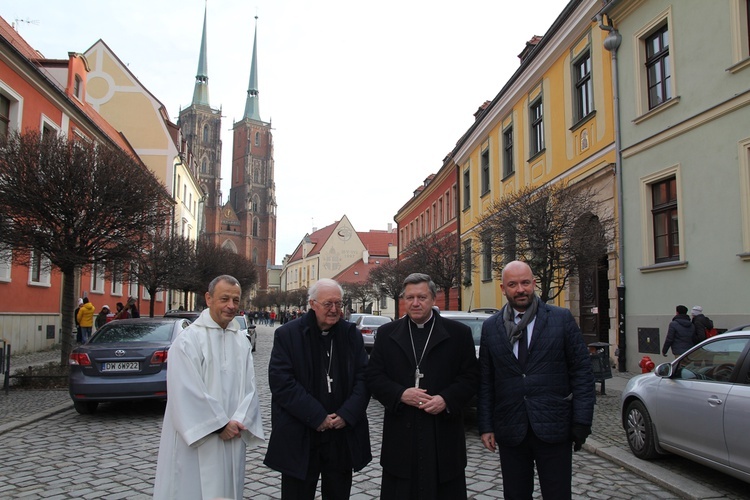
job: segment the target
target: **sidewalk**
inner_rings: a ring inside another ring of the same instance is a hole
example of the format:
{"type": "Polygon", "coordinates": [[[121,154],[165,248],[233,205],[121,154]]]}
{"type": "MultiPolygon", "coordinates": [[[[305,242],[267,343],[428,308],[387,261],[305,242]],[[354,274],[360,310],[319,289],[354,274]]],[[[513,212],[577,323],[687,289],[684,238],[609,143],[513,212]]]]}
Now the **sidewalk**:
{"type": "MultiPolygon", "coordinates": [[[[592,434],[584,445],[586,451],[600,456],[649,480],[667,489],[684,498],[697,499],[713,498],[717,495],[705,485],[665,468],[654,462],[649,462],[638,459],[629,450],[621,423],[620,412],[620,397],[627,381],[636,374],[613,372],[613,378],[605,381],[605,395],[600,394],[600,384],[596,383],[597,399],[592,434]]],[[[4,392],[0,392],[0,435],[22,426],[60,412],[72,409],[72,403],[66,390],[23,390],[11,388],[7,397],[4,392]]],[[[18,369],[59,360],[60,353],[59,349],[29,354],[12,356],[11,365],[11,374],[18,369]]]]}

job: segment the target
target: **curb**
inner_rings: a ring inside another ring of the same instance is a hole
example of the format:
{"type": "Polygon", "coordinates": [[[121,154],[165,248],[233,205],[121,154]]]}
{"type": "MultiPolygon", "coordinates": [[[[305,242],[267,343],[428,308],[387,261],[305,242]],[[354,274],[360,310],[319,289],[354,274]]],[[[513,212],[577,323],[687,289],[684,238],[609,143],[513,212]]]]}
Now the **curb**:
{"type": "Polygon", "coordinates": [[[593,439],[587,439],[583,446],[585,450],[602,457],[635,473],[642,477],[663,487],[683,498],[691,500],[702,500],[716,497],[716,493],[702,484],[668,470],[653,462],[641,460],[627,451],[615,446],[605,446],[593,439]]]}
{"type": "Polygon", "coordinates": [[[23,419],[17,420],[6,424],[0,425],[0,435],[1,435],[18,428],[38,421],[44,419],[53,415],[73,408],[72,402],[53,407],[46,410],[35,413],[23,419]]]}

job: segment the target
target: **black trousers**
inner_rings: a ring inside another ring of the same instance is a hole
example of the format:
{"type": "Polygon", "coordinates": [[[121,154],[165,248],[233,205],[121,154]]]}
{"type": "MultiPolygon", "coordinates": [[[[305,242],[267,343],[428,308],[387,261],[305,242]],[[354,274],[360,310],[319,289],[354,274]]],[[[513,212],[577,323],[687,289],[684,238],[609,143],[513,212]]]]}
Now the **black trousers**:
{"type": "Polygon", "coordinates": [[[541,491],[544,500],[570,500],[572,496],[571,488],[572,472],[572,442],[554,443],[547,443],[540,440],[529,427],[526,437],[518,446],[498,446],[501,462],[504,496],[505,500],[530,500],[533,494],[534,480],[534,467],[536,463],[541,491]]]}
{"type": "Polygon", "coordinates": [[[309,467],[305,479],[301,480],[282,473],[281,484],[281,500],[313,500],[315,497],[318,479],[321,478],[321,492],[323,500],[349,500],[352,482],[352,471],[348,457],[342,457],[341,443],[330,442],[311,447],[309,467]]]}

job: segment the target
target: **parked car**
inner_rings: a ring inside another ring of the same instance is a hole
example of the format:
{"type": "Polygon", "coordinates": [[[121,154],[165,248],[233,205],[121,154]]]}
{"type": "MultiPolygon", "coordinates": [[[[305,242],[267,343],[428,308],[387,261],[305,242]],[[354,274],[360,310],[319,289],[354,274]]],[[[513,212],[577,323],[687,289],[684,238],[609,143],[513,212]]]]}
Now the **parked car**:
{"type": "Polygon", "coordinates": [[[373,348],[378,328],[382,325],[392,321],[392,318],[386,316],[376,315],[370,315],[364,314],[357,318],[356,323],[357,328],[359,329],[362,335],[366,351],[370,352],[373,348]]]}
{"type": "Polygon", "coordinates": [[[470,312],[458,311],[446,311],[448,310],[439,312],[442,317],[457,321],[465,324],[471,328],[474,341],[476,355],[478,358],[482,326],[483,322],[493,314],[485,313],[487,312],[474,311],[470,312]]]}
{"type": "Polygon", "coordinates": [[[653,373],[636,376],[629,381],[622,394],[621,407],[622,422],[631,451],[635,456],[647,460],[668,452],[677,454],[750,483],[750,434],[747,429],[747,418],[750,413],[750,330],[724,333],[707,339],[671,362],[658,365],[653,373]]]}
{"type": "Polygon", "coordinates": [[[172,310],[171,310],[165,311],[164,317],[184,318],[189,319],[191,323],[196,320],[200,315],[201,311],[172,310]]]}
{"type": "Polygon", "coordinates": [[[69,358],[70,371],[69,382],[69,392],[76,410],[82,414],[90,414],[95,412],[100,401],[151,399],[167,399],[166,375],[168,350],[175,339],[191,322],[185,318],[138,318],[112,321],[96,331],[89,341],[73,350],[69,358]]]}
{"type": "Polygon", "coordinates": [[[489,307],[484,307],[482,308],[470,309],[469,312],[473,313],[480,312],[490,314],[490,315],[496,313],[500,311],[500,309],[489,307]]]}
{"type": "Polygon", "coordinates": [[[360,313],[352,313],[348,321],[349,321],[356,324],[357,320],[361,317],[365,315],[366,314],[360,313]]]}
{"type": "Polygon", "coordinates": [[[240,326],[240,333],[246,335],[251,344],[252,348],[252,352],[255,352],[257,339],[256,325],[249,325],[245,316],[243,315],[237,315],[235,318],[238,322],[240,326]]]}

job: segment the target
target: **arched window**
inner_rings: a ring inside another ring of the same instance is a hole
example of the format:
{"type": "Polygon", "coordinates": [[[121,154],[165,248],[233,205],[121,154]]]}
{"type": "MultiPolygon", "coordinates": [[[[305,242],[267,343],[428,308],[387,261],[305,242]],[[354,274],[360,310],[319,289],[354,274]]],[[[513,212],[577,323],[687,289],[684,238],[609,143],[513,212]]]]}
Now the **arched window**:
{"type": "Polygon", "coordinates": [[[252,235],[252,236],[256,237],[259,236],[259,222],[258,218],[253,218],[252,235]]]}
{"type": "Polygon", "coordinates": [[[204,125],[203,130],[203,140],[204,142],[208,142],[209,140],[209,129],[208,125],[204,125]]]}
{"type": "Polygon", "coordinates": [[[261,133],[257,132],[255,134],[255,145],[258,146],[260,145],[260,134],[261,133]]]}
{"type": "Polygon", "coordinates": [[[202,161],[201,166],[201,173],[207,173],[207,161],[205,157],[202,161]]]}
{"type": "Polygon", "coordinates": [[[258,212],[259,206],[259,198],[257,194],[254,194],[252,198],[252,203],[251,208],[253,212],[258,212]]]}
{"type": "Polygon", "coordinates": [[[257,264],[258,262],[258,252],[257,248],[254,248],[252,252],[252,260],[253,264],[257,264]]]}

